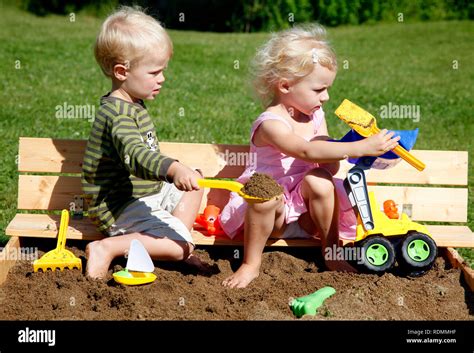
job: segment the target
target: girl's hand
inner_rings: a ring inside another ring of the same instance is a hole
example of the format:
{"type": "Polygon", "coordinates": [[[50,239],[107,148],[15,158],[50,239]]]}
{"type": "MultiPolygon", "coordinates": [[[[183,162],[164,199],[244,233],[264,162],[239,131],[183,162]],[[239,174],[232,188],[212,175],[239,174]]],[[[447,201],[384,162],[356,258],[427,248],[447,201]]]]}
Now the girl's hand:
{"type": "Polygon", "coordinates": [[[168,175],[173,181],[177,189],[184,191],[188,191],[199,190],[197,179],[202,178],[202,175],[188,167],[178,162],[173,162],[170,166],[168,170],[168,175]]]}
{"type": "Polygon", "coordinates": [[[387,129],[383,129],[380,133],[370,136],[365,139],[360,141],[362,145],[362,155],[367,156],[379,156],[393,149],[398,145],[398,141],[400,140],[400,136],[393,138],[395,133],[393,131],[389,132],[387,129]]]}

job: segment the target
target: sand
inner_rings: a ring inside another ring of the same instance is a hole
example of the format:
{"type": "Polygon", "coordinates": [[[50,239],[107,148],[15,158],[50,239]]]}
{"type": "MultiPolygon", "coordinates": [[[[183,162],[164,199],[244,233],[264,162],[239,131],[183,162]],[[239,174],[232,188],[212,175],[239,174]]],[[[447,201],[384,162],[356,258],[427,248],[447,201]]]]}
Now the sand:
{"type": "MultiPolygon", "coordinates": [[[[106,280],[92,280],[77,270],[69,270],[34,274],[31,262],[21,260],[11,269],[6,282],[0,289],[0,320],[470,320],[474,319],[474,296],[462,285],[460,270],[451,268],[442,257],[437,258],[435,265],[426,275],[418,278],[407,278],[399,276],[396,271],[381,275],[340,273],[321,270],[321,256],[315,254],[316,249],[290,248],[264,251],[261,275],[245,289],[232,289],[221,287],[221,281],[238,268],[243,248],[227,247],[201,247],[194,253],[209,265],[206,271],[200,271],[184,263],[155,262],[156,282],[141,286],[124,286],[113,281],[112,273],[121,269],[125,264],[124,259],[114,262],[106,280]],[[298,319],[292,314],[289,304],[293,298],[309,294],[325,286],[333,286],[337,292],[327,300],[315,316],[308,316],[298,319]]],[[[73,246],[70,250],[82,259],[85,268],[84,250],[73,246]]]]}

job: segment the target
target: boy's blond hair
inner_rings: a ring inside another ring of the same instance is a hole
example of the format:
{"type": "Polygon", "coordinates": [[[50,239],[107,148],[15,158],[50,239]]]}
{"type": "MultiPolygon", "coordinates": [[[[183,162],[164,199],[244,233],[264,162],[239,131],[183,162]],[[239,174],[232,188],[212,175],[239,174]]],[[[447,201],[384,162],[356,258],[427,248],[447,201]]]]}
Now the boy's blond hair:
{"type": "Polygon", "coordinates": [[[290,82],[296,82],[312,72],[316,63],[333,71],[337,71],[337,65],[336,56],[326,39],[326,31],[322,26],[315,24],[310,24],[303,26],[298,26],[273,34],[270,40],[258,49],[256,56],[253,61],[251,69],[254,77],[254,87],[257,94],[265,105],[269,104],[274,97],[278,83],[282,79],[286,79],[290,82]]]}
{"type": "Polygon", "coordinates": [[[95,58],[105,75],[109,77],[113,77],[113,69],[116,64],[123,64],[130,68],[137,64],[143,57],[155,50],[160,51],[164,57],[170,57],[173,52],[173,46],[170,38],[164,29],[157,20],[146,14],[137,7],[134,8],[125,6],[120,8],[105,20],[97,37],[94,49],[95,58]]]}

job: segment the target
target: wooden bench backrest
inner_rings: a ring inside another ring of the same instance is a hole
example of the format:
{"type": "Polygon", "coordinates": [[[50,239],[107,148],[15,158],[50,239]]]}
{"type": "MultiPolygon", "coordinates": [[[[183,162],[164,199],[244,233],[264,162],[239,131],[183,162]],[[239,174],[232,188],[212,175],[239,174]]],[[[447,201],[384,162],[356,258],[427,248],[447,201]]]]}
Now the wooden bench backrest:
{"type": "MultiPolygon", "coordinates": [[[[467,222],[468,192],[467,188],[468,154],[464,151],[441,151],[415,150],[411,152],[426,164],[426,170],[419,172],[409,165],[402,161],[393,168],[386,170],[371,170],[368,174],[369,189],[375,191],[377,199],[381,203],[387,199],[393,199],[399,206],[399,210],[411,210],[411,218],[416,221],[467,222]]],[[[54,210],[69,209],[75,195],[82,195],[80,175],[82,167],[83,156],[87,141],[21,137],[19,144],[19,160],[18,165],[19,173],[18,210],[54,210]]],[[[163,153],[178,159],[184,164],[201,169],[206,177],[225,178],[236,178],[243,172],[246,163],[251,162],[248,145],[205,144],[161,142],[160,147],[163,153]]],[[[215,190],[206,190],[206,197],[201,208],[208,204],[223,206],[228,198],[228,191],[215,190]]],[[[343,179],[352,165],[344,161],[337,176],[343,179]]]]}

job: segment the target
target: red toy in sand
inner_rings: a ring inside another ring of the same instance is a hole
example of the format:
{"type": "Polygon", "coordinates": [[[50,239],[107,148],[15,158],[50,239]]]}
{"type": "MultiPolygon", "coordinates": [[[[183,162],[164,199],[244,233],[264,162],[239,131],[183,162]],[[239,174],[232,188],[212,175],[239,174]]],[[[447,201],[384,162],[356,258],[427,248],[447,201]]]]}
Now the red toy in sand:
{"type": "Polygon", "coordinates": [[[208,205],[204,210],[204,212],[196,217],[195,222],[199,224],[204,227],[207,231],[207,235],[225,235],[225,234],[221,227],[220,223],[218,219],[218,215],[220,214],[220,208],[213,205],[208,205]]]}

